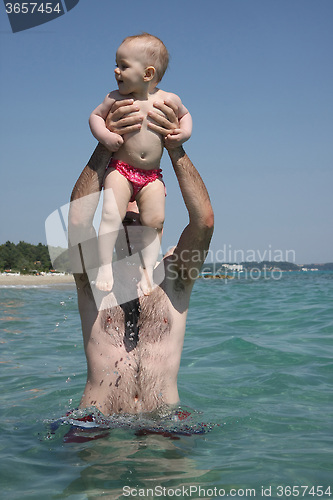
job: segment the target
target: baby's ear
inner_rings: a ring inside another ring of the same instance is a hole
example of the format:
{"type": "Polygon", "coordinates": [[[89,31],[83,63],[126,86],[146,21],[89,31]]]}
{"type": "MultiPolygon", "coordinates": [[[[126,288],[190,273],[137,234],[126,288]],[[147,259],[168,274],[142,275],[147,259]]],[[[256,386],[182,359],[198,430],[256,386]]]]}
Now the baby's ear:
{"type": "Polygon", "coordinates": [[[150,66],[145,69],[144,77],[144,81],[152,81],[154,78],[156,74],[156,69],[152,66],[150,66]]]}

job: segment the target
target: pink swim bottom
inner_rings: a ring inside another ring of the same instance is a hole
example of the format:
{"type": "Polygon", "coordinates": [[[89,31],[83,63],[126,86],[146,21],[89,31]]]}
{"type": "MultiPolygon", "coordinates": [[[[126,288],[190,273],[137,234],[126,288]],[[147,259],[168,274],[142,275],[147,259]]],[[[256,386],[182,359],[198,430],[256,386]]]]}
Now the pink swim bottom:
{"type": "Polygon", "coordinates": [[[143,187],[152,182],[158,179],[162,179],[162,170],[158,169],[146,170],[133,167],[124,162],[115,159],[111,159],[108,167],[114,168],[121,174],[131,183],[133,190],[132,196],[130,200],[131,202],[135,201],[137,195],[143,187]]]}

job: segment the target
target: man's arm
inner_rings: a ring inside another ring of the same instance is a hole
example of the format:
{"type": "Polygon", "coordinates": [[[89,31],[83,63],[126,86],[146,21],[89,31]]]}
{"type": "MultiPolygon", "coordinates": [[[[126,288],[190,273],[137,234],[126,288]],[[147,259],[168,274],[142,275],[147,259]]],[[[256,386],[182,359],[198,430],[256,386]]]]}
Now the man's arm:
{"type": "Polygon", "coordinates": [[[171,260],[176,267],[179,278],[185,284],[192,285],[198,276],[207,254],[214,227],[214,215],[209,196],[203,180],[194,166],[186,154],[183,148],[181,147],[174,149],[169,149],[168,152],[176,175],[189,216],[189,223],[184,230],[174,251],[171,260]]]}
{"type": "Polygon", "coordinates": [[[91,261],[98,255],[97,248],[96,234],[93,225],[93,219],[99,200],[102,187],[105,170],[110,160],[111,154],[104,146],[99,143],[93,153],[88,163],[77,180],[72,192],[69,213],[68,230],[69,248],[69,252],[72,270],[77,286],[80,284],[80,289],[87,284],[88,280],[87,275],[87,270],[98,266],[91,261]]]}

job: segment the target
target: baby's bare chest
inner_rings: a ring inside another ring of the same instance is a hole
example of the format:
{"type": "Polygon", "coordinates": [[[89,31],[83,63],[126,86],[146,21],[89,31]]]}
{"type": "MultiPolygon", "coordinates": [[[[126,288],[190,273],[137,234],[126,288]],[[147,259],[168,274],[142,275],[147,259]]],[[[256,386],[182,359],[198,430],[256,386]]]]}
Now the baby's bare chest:
{"type": "Polygon", "coordinates": [[[142,100],[144,101],[138,100],[133,103],[139,108],[139,113],[143,114],[144,120],[149,120],[149,113],[152,112],[156,113],[162,116],[166,115],[159,109],[154,105],[157,104],[163,104],[164,102],[163,96],[158,93],[156,94],[150,95],[147,100],[142,100]]]}

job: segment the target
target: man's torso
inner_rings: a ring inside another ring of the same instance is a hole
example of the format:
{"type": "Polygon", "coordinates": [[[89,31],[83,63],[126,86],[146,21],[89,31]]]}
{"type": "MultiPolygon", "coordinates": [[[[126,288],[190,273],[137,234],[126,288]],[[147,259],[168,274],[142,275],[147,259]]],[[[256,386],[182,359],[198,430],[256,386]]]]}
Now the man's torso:
{"type": "Polygon", "coordinates": [[[123,305],[100,311],[88,338],[85,338],[85,347],[88,366],[87,383],[80,407],[96,406],[103,414],[120,413],[134,413],[149,412],[177,404],[179,399],[177,387],[177,378],[184,338],[188,302],[182,291],[177,292],[171,299],[162,287],[156,287],[150,296],[131,301],[123,305]]]}

